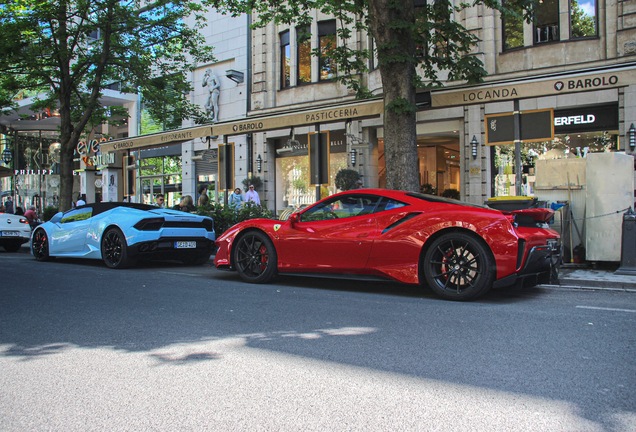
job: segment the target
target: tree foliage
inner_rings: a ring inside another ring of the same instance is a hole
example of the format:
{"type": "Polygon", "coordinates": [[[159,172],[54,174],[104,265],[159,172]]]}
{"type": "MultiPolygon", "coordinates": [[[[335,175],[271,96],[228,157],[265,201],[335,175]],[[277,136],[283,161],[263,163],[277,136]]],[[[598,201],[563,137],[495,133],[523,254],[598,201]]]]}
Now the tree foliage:
{"type": "MultiPolygon", "coordinates": [[[[470,84],[481,82],[486,74],[482,61],[472,51],[480,40],[471,30],[464,27],[461,19],[463,11],[471,7],[487,7],[499,10],[506,18],[531,20],[534,0],[513,0],[505,2],[505,7],[500,0],[475,0],[472,4],[441,0],[416,1],[410,0],[265,0],[215,0],[215,6],[232,13],[253,13],[254,28],[263,27],[270,23],[304,27],[312,22],[315,10],[334,17],[337,21],[338,46],[323,54],[334,60],[337,67],[337,80],[356,92],[358,99],[372,96],[371,91],[366,87],[363,74],[368,71],[368,61],[374,53],[352,42],[354,31],[373,36],[382,81],[385,105],[384,128],[384,141],[387,172],[387,188],[419,191],[417,158],[415,93],[420,89],[443,87],[447,81],[460,81],[470,84]]],[[[316,56],[320,54],[318,49],[311,53],[316,56]]]]}
{"type": "Polygon", "coordinates": [[[335,184],[336,188],[342,191],[350,190],[355,188],[356,182],[360,179],[360,175],[357,171],[350,169],[341,169],[336,175],[335,180],[335,184]]]}
{"type": "Polygon", "coordinates": [[[60,114],[60,140],[62,147],[61,159],[60,207],[63,211],[71,206],[73,154],[75,147],[87,128],[100,124],[110,115],[129,116],[121,107],[103,107],[100,99],[108,86],[119,82],[120,91],[134,93],[140,92],[146,107],[154,118],[169,127],[180,126],[183,118],[197,117],[201,114],[196,106],[190,104],[185,94],[190,88],[188,72],[193,71],[193,62],[213,60],[212,47],[208,47],[199,31],[205,24],[204,14],[208,1],[192,2],[173,2],[169,0],[160,0],[150,3],[127,0],[1,0],[0,6],[0,101],[4,108],[19,92],[30,91],[39,94],[32,110],[37,111],[47,108],[58,109],[60,114]],[[188,27],[183,20],[194,15],[197,23],[194,27],[188,27]]]}
{"type": "Polygon", "coordinates": [[[216,237],[219,237],[232,226],[240,222],[247,220],[259,218],[274,219],[274,215],[272,211],[261,205],[256,205],[253,201],[243,202],[243,204],[240,209],[236,209],[229,206],[214,202],[210,202],[206,205],[197,207],[196,213],[200,215],[210,216],[214,220],[216,237]]]}

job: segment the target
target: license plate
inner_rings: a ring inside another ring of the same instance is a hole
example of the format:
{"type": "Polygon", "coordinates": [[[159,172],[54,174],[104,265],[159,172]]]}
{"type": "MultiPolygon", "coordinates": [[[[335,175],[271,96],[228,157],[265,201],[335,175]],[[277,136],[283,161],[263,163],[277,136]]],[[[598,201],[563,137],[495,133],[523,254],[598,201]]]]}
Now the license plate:
{"type": "Polygon", "coordinates": [[[0,236],[8,237],[13,236],[17,237],[18,236],[20,235],[19,231],[0,231],[0,236]]]}
{"type": "Polygon", "coordinates": [[[196,242],[194,241],[176,241],[175,244],[175,248],[196,248],[196,242]]]}

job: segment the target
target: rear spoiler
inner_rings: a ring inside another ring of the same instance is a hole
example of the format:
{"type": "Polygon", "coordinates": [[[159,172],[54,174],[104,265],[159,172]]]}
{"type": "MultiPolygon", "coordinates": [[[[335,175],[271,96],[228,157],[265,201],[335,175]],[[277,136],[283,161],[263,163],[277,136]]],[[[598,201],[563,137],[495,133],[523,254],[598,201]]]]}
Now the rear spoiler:
{"type": "Polygon", "coordinates": [[[522,221],[528,222],[531,220],[536,222],[545,223],[551,220],[554,216],[555,211],[551,209],[545,208],[532,208],[530,209],[526,209],[510,211],[501,211],[505,215],[512,216],[513,220],[518,222],[523,223],[522,221]]]}

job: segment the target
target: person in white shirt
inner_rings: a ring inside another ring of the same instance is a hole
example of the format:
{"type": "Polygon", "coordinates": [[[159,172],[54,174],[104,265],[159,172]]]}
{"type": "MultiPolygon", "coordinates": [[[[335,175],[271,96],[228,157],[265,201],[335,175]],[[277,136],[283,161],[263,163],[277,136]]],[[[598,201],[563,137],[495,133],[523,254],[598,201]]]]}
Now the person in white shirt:
{"type": "Polygon", "coordinates": [[[260,199],[258,194],[259,193],[255,191],[254,187],[251,183],[249,186],[249,190],[245,193],[245,199],[246,203],[250,201],[254,202],[256,205],[260,205],[260,199]]]}
{"type": "Polygon", "coordinates": [[[86,195],[82,194],[78,197],[76,204],[77,207],[81,206],[86,205],[85,196],[86,195]]]}

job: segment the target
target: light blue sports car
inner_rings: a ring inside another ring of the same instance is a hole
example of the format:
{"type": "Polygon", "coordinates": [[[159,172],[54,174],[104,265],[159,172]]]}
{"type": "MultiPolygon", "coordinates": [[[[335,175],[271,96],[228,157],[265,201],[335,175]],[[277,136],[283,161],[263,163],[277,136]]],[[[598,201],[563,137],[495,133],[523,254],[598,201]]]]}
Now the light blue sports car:
{"type": "Polygon", "coordinates": [[[56,215],[49,221],[37,226],[31,238],[31,252],[37,260],[45,261],[55,257],[63,257],[103,259],[108,267],[121,269],[131,266],[138,260],[165,259],[178,260],[191,265],[201,265],[208,261],[215,248],[215,234],[213,220],[208,217],[143,204],[112,202],[104,202],[84,205],[56,215]]]}

